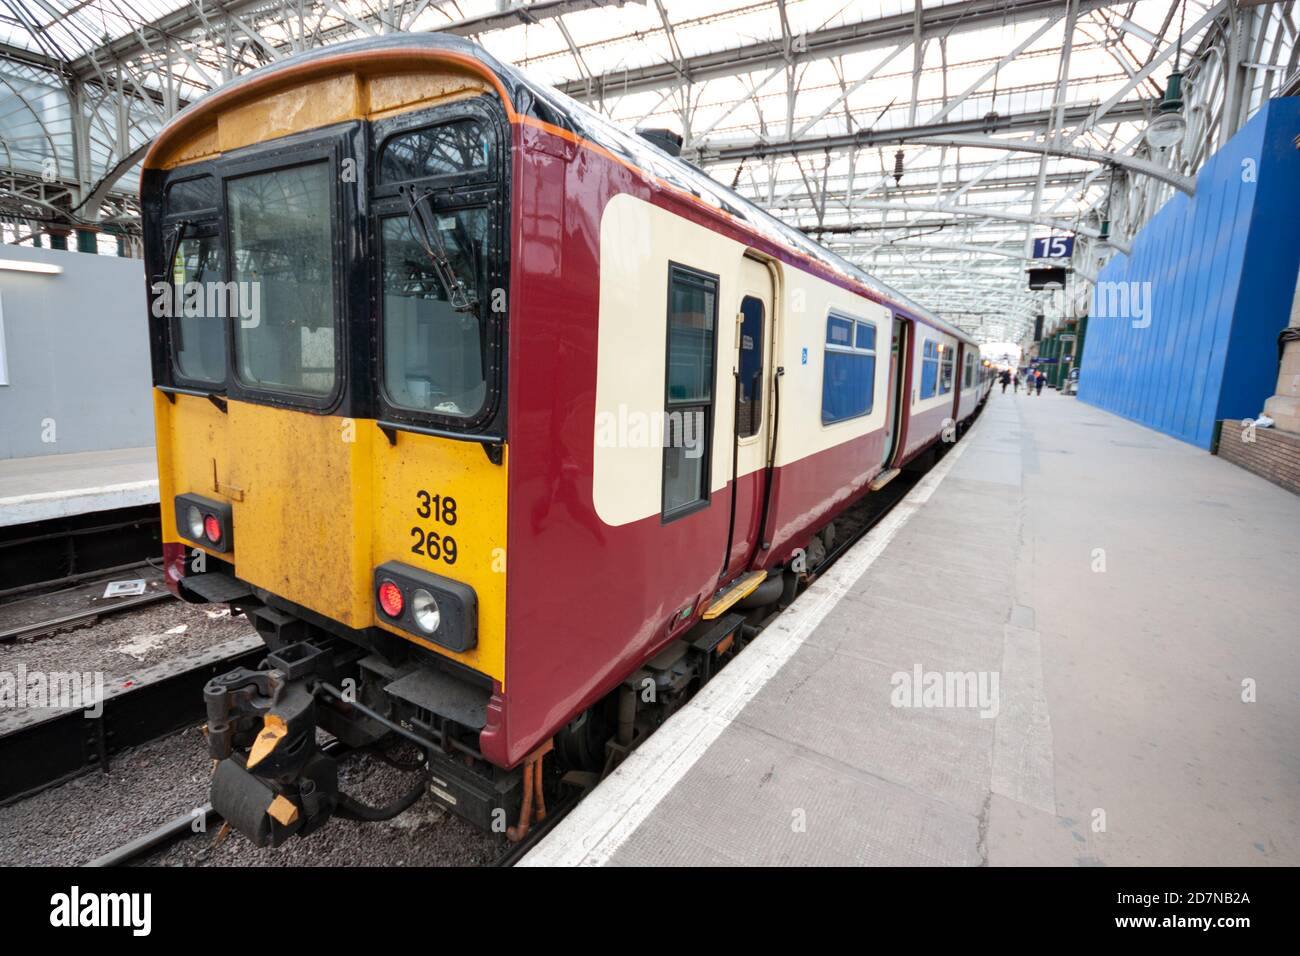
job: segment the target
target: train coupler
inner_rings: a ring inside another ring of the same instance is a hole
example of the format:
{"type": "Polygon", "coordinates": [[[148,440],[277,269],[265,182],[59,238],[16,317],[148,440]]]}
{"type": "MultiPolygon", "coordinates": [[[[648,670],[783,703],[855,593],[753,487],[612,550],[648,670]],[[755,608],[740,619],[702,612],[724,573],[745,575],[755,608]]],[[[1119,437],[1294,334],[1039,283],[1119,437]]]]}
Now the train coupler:
{"type": "Polygon", "coordinates": [[[321,751],[316,744],[315,680],[329,671],[328,653],[308,645],[291,645],[269,655],[266,669],[239,668],[210,680],[204,691],[207,712],[209,752],[218,762],[211,784],[211,802],[215,811],[257,846],[278,846],[291,835],[307,835],[328,821],[339,802],[336,760],[321,751]]]}

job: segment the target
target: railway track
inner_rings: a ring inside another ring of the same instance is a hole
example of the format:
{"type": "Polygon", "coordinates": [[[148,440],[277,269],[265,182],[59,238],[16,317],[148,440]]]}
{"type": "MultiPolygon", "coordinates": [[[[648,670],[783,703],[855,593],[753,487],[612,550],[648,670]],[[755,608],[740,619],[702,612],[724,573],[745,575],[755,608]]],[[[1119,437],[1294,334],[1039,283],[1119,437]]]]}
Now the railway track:
{"type": "Polygon", "coordinates": [[[0,604],[0,645],[30,641],[93,625],[107,616],[174,599],[164,584],[162,572],[146,561],[114,568],[108,571],[73,576],[75,580],[56,583],[72,585],[53,590],[56,582],[45,582],[42,592],[15,598],[0,604]],[[112,595],[109,588],[115,584],[135,585],[138,589],[119,596],[112,595]]]}
{"type": "MultiPolygon", "coordinates": [[[[88,862],[89,867],[105,868],[146,863],[149,857],[162,853],[177,843],[218,832],[223,820],[209,803],[201,807],[181,815],[139,837],[134,838],[88,862]]],[[[574,794],[563,799],[548,814],[546,819],[531,826],[526,836],[517,843],[506,845],[498,858],[491,865],[497,867],[510,867],[521,859],[563,819],[580,802],[581,794],[574,794]]]]}
{"type": "Polygon", "coordinates": [[[102,698],[88,710],[84,686],[70,703],[71,693],[61,694],[58,706],[25,706],[10,712],[0,711],[0,807],[23,799],[96,769],[107,770],[114,755],[201,721],[203,714],[202,688],[214,676],[240,666],[254,667],[266,653],[261,637],[252,633],[145,668],[123,681],[102,687],[102,698]]]}
{"type": "Polygon", "coordinates": [[[152,504],[0,527],[0,580],[5,585],[0,590],[0,601],[52,589],[59,589],[98,574],[129,570],[161,554],[160,510],[158,504],[152,504]]]}
{"type": "Polygon", "coordinates": [[[107,616],[171,598],[156,562],[161,554],[159,506],[143,505],[0,528],[0,607],[0,645],[42,638],[92,624],[107,616]],[[116,595],[106,589],[113,582],[133,582],[139,589],[116,595]]]}

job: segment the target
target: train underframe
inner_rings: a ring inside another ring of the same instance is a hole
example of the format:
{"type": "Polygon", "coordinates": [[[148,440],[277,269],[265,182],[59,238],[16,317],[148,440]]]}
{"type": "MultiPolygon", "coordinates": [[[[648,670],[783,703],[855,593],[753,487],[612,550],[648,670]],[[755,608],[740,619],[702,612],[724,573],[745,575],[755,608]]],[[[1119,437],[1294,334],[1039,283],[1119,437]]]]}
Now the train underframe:
{"type": "Polygon", "coordinates": [[[308,836],[335,815],[363,822],[393,818],[425,795],[482,829],[519,841],[560,801],[580,794],[613,770],[649,733],[673,714],[747,644],[763,619],[795,597],[799,575],[781,569],[726,614],[698,624],[641,665],[612,692],[581,713],[512,770],[489,764],[476,746],[490,689],[470,671],[381,630],[351,631],[241,582],[209,555],[204,573],[182,577],[181,596],[191,601],[221,600],[250,619],[267,645],[267,658],[255,669],[239,668],[212,679],[205,688],[207,746],[216,763],[210,791],[213,809],[257,846],[278,846],[293,835],[308,836]],[[368,805],[340,790],[339,752],[366,750],[412,774],[411,788],[385,807],[368,805]],[[393,756],[396,745],[415,758],[393,756]]]}
{"type": "MultiPolygon", "coordinates": [[[[211,680],[205,689],[208,749],[217,763],[211,786],[212,808],[257,846],[278,846],[293,835],[306,836],[336,815],[360,821],[390,820],[425,795],[478,827],[518,842],[561,800],[589,790],[744,648],[767,618],[793,601],[801,587],[855,540],[867,524],[850,508],[812,536],[796,561],[773,570],[757,589],[713,620],[702,620],[625,677],[616,689],[577,716],[517,766],[508,770],[490,764],[476,747],[492,688],[488,679],[382,629],[354,631],[236,579],[230,566],[208,555],[203,572],[180,577],[180,595],[188,601],[226,603],[249,618],[267,645],[268,655],[257,669],[239,668],[211,680]],[[370,806],[339,790],[338,753],[365,749],[412,775],[410,789],[386,806],[370,806]],[[397,743],[415,758],[397,759],[391,752],[397,743]],[[322,746],[320,731],[333,740],[322,746]]],[[[940,441],[902,468],[922,472],[949,447],[940,441]]]]}

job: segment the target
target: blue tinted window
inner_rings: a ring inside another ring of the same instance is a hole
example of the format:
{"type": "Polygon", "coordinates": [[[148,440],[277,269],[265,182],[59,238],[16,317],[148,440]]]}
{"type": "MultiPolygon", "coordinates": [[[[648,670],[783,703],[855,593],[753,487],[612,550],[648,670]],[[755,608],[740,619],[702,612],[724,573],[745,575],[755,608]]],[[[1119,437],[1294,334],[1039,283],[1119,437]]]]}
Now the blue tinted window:
{"type": "Polygon", "coordinates": [[[874,388],[875,357],[854,352],[828,351],[825,356],[822,419],[823,423],[835,422],[867,414],[871,411],[874,388]]]}
{"type": "Polygon", "coordinates": [[[854,321],[832,315],[828,320],[826,341],[828,345],[849,347],[853,341],[853,333],[854,321]]]}
{"type": "Polygon", "coordinates": [[[737,413],[737,434],[741,437],[748,437],[757,433],[761,420],[761,401],[762,391],[761,372],[763,365],[763,329],[764,307],[762,301],[752,296],[746,296],[742,301],[738,372],[739,406],[737,413]]]}
{"type": "Polygon", "coordinates": [[[862,416],[871,412],[874,398],[876,328],[870,323],[832,314],[828,317],[826,347],[824,355],[822,422],[827,424],[862,416]]]}
{"type": "Polygon", "coordinates": [[[938,344],[931,340],[923,340],[923,354],[919,398],[926,399],[934,397],[938,378],[938,344]]]}

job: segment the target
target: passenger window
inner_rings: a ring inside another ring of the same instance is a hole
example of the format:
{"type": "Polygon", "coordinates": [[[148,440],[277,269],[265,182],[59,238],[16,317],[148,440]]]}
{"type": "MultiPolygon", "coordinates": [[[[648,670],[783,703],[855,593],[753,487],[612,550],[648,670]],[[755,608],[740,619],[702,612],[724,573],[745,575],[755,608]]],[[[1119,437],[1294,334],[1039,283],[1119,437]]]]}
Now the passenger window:
{"type": "Polygon", "coordinates": [[[923,342],[923,352],[919,398],[924,399],[932,398],[935,394],[938,375],[939,355],[938,343],[926,338],[923,342]]]}
{"type": "Polygon", "coordinates": [[[716,321],[718,283],[716,278],[674,264],[670,269],[668,292],[669,297],[665,415],[663,447],[663,517],[669,518],[688,513],[708,501],[716,321]]]}
{"type": "Polygon", "coordinates": [[[946,394],[952,391],[955,360],[955,347],[946,345],[939,345],[940,357],[940,371],[939,390],[940,394],[946,394]]]}
{"type": "Polygon", "coordinates": [[[395,406],[460,419],[474,418],[483,411],[487,396],[489,342],[485,298],[479,291],[486,287],[488,218],[486,208],[480,207],[437,213],[435,217],[450,264],[473,306],[468,312],[454,309],[427,253],[414,234],[409,217],[403,214],[382,220],[383,320],[383,383],[388,400],[395,406]]]}
{"type": "Polygon", "coordinates": [[[832,314],[828,317],[823,372],[822,423],[828,424],[869,414],[873,409],[876,356],[876,328],[872,323],[832,314]]]}
{"type": "Polygon", "coordinates": [[[186,379],[212,384],[225,382],[226,374],[226,352],[225,323],[231,307],[239,304],[227,297],[220,240],[213,229],[210,234],[180,239],[172,267],[173,297],[169,310],[173,316],[172,333],[175,365],[180,376],[186,379]]]}
{"type": "Polygon", "coordinates": [[[318,162],[231,179],[226,183],[232,277],[251,314],[233,316],[238,374],[252,386],[325,397],[333,390],[335,379],[335,305],[331,202],[333,191],[329,163],[318,162]]]}
{"type": "Polygon", "coordinates": [[[478,119],[464,118],[454,121],[397,134],[386,141],[383,147],[379,167],[379,182],[384,183],[398,183],[427,178],[486,170],[490,169],[492,142],[478,119]]]}
{"type": "Polygon", "coordinates": [[[741,314],[738,371],[739,406],[737,413],[737,435],[742,438],[754,436],[758,431],[761,422],[764,304],[760,299],[747,295],[741,302],[741,314]]]}

